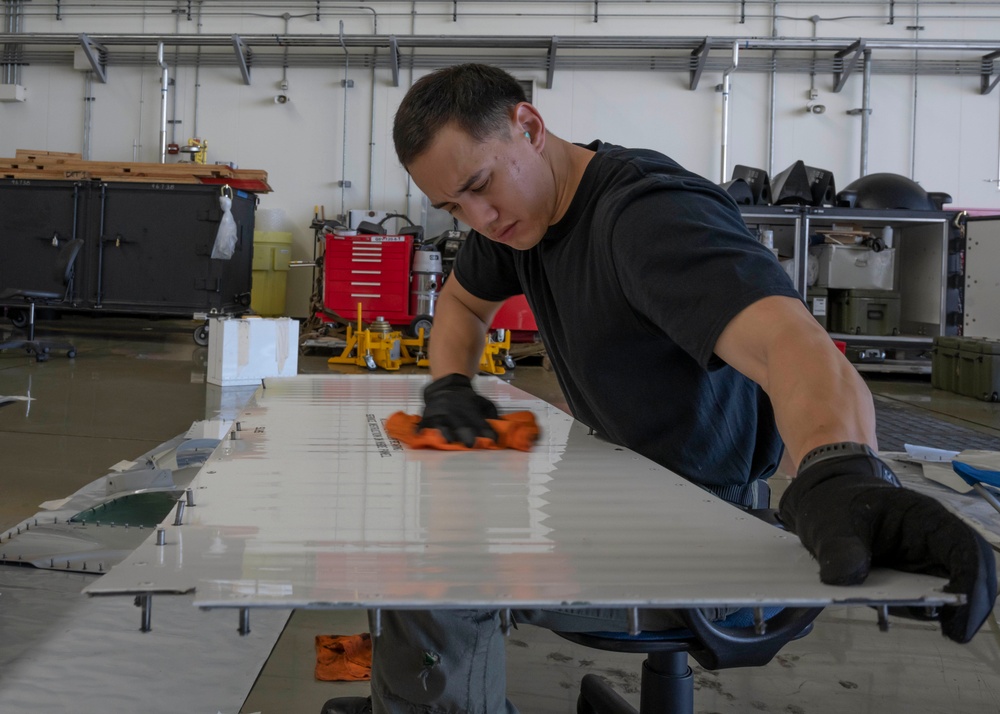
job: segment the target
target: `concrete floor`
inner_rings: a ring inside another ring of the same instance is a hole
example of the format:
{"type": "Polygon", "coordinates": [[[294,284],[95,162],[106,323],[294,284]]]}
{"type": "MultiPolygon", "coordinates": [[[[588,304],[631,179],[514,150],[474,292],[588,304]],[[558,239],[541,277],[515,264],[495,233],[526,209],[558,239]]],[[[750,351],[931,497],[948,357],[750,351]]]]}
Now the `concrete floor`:
{"type": "MultiPolygon", "coordinates": [[[[0,452],[3,456],[0,532],[37,512],[40,502],[63,498],[107,472],[108,466],[136,456],[186,430],[193,421],[211,416],[220,399],[219,389],[205,383],[207,350],[192,343],[190,322],[74,318],[46,324],[41,331],[73,338],[80,354],[74,361],[57,354],[42,364],[17,352],[0,352],[0,396],[30,396],[33,400],[0,407],[0,452]]],[[[866,608],[837,608],[823,613],[811,635],[786,647],[772,663],[760,669],[713,672],[696,669],[696,712],[865,713],[1000,712],[1000,629],[994,616],[969,646],[958,646],[939,636],[934,625],[893,619],[889,633],[878,632],[874,612],[866,608]]],[[[609,654],[576,646],[538,628],[524,627],[511,634],[508,651],[508,691],[524,714],[569,714],[575,711],[576,689],[581,675],[592,670],[609,678],[626,697],[636,701],[641,656],[609,654]]],[[[238,701],[226,712],[315,713],[328,697],[366,694],[366,684],[317,682],[313,677],[315,635],[356,633],[367,629],[362,613],[295,611],[241,709],[238,701]]],[[[868,380],[879,404],[907,416],[925,415],[955,427],[955,431],[940,430],[947,443],[930,444],[944,448],[966,448],[955,440],[970,439],[980,448],[1000,448],[1000,407],[930,389],[928,378],[883,377],[868,380]]],[[[513,384],[558,405],[562,399],[552,375],[539,366],[521,365],[513,374],[513,384]]],[[[324,354],[300,357],[300,373],[329,371],[324,354]]],[[[86,705],[67,690],[66,710],[87,711],[86,705]]],[[[175,711],[168,701],[157,701],[144,711],[175,711]]],[[[907,436],[899,433],[880,433],[882,442],[907,436]]],[[[19,686],[0,671],[0,686],[19,686]]],[[[775,477],[777,494],[783,483],[775,477]]]]}

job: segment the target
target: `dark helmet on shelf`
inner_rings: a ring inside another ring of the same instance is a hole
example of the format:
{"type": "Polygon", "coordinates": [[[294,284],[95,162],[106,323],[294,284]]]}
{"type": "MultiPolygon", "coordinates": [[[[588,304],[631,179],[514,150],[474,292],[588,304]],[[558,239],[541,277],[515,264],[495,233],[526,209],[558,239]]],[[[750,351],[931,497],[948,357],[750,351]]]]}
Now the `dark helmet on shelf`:
{"type": "Polygon", "coordinates": [[[883,210],[901,209],[908,210],[927,210],[938,211],[943,210],[943,205],[952,201],[952,197],[947,193],[934,192],[928,193],[919,184],[904,176],[892,173],[873,173],[855,180],[836,196],[838,206],[866,209],[883,210]]]}

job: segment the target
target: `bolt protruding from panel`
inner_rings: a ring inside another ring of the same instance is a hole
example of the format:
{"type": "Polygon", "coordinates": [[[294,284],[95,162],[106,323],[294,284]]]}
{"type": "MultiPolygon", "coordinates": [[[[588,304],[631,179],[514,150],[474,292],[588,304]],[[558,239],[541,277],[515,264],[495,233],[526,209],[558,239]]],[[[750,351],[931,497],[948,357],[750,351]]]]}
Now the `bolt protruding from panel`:
{"type": "Polygon", "coordinates": [[[889,631],[888,609],[888,605],[882,605],[877,608],[878,620],[878,627],[880,631],[885,632],[889,631]]]}
{"type": "Polygon", "coordinates": [[[370,623],[371,635],[374,639],[380,637],[382,629],[381,622],[381,609],[373,609],[370,614],[370,623]]]}
{"type": "Polygon", "coordinates": [[[165,529],[162,527],[158,527],[156,537],[156,545],[161,546],[165,545],[165,529]]]}
{"type": "Polygon", "coordinates": [[[500,622],[502,635],[505,637],[509,636],[512,624],[511,611],[510,609],[500,609],[500,622]]]}
{"type": "Polygon", "coordinates": [[[136,605],[141,606],[141,623],[140,630],[143,632],[147,632],[151,631],[151,594],[147,593],[136,596],[136,605]]]}
{"type": "Polygon", "coordinates": [[[627,611],[628,617],[628,633],[632,636],[637,636],[641,631],[639,624],[639,612],[638,608],[632,608],[627,611]]]}
{"type": "Polygon", "coordinates": [[[174,524],[174,526],[179,526],[183,525],[183,519],[185,507],[185,504],[183,500],[178,500],[177,503],[174,524]]]}
{"type": "Polygon", "coordinates": [[[193,494],[193,489],[187,487],[186,492],[186,505],[189,507],[193,507],[195,506],[193,494]]]}
{"type": "Polygon", "coordinates": [[[758,635],[762,635],[766,634],[767,625],[764,616],[764,610],[760,607],[754,607],[753,610],[755,633],[758,635]]]}
{"type": "Polygon", "coordinates": [[[240,608],[239,615],[239,624],[238,631],[241,636],[247,636],[250,632],[249,608],[240,608]]]}

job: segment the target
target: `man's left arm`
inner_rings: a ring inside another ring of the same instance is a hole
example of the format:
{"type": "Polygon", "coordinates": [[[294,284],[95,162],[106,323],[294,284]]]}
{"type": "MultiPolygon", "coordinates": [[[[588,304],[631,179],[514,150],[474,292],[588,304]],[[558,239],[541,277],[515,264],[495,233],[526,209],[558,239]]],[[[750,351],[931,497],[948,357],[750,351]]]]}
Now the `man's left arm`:
{"type": "Polygon", "coordinates": [[[872,564],[949,578],[948,590],[966,595],[966,605],[943,608],[941,619],[944,635],[962,643],[970,640],[992,610],[997,591],[994,553],[985,540],[933,498],[900,487],[890,469],[876,456],[875,417],[871,395],[863,380],[797,298],[770,296],[751,304],[730,321],[716,342],[714,354],[764,388],[772,403],[779,431],[798,473],[780,502],[780,517],[819,561],[821,580],[835,585],[863,582],[872,564]]]}

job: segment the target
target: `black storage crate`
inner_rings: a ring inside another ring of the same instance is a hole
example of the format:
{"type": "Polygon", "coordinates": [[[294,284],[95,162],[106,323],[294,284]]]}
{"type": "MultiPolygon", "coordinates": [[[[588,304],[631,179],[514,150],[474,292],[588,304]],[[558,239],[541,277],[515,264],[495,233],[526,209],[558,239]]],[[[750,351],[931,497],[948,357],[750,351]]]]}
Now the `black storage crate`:
{"type": "MultiPolygon", "coordinates": [[[[242,314],[249,309],[251,289],[255,194],[233,190],[231,210],[239,233],[235,253],[229,261],[210,258],[222,213],[219,203],[221,187],[208,185],[41,181],[0,179],[0,290],[8,287],[62,290],[51,275],[58,243],[75,237],[84,239],[84,246],[77,260],[72,294],[68,303],[52,306],[58,310],[171,317],[198,317],[211,314],[242,314]]],[[[15,299],[1,304],[8,308],[23,308],[24,303],[15,299]]]]}

